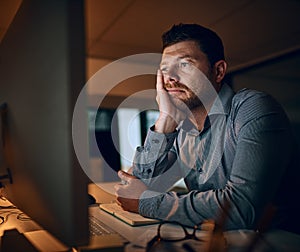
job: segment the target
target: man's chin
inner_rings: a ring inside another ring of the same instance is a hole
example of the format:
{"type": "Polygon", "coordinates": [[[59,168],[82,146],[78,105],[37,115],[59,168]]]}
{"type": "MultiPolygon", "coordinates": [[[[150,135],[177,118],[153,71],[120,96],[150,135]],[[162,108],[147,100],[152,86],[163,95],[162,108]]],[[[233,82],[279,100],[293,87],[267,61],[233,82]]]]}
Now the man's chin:
{"type": "Polygon", "coordinates": [[[173,102],[176,107],[181,111],[188,114],[192,111],[197,108],[203,107],[203,104],[199,101],[186,101],[179,99],[174,99],[173,102]]]}
{"type": "Polygon", "coordinates": [[[173,98],[172,101],[174,105],[175,105],[177,109],[185,113],[190,112],[190,108],[189,107],[185,101],[178,98],[173,98]]]}

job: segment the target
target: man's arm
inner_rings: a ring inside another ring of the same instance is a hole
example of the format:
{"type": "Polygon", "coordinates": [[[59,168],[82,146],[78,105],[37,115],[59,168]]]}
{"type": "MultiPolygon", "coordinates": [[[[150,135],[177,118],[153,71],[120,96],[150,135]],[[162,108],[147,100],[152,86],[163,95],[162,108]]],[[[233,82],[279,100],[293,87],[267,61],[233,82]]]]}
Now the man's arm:
{"type": "Polygon", "coordinates": [[[263,97],[246,99],[240,106],[236,108],[238,111],[234,118],[231,118],[237,138],[236,152],[232,166],[232,170],[225,187],[221,189],[211,190],[203,192],[194,190],[183,196],[172,192],[158,194],[157,192],[145,191],[141,196],[139,204],[139,212],[143,215],[150,217],[173,221],[180,221],[186,225],[192,226],[208,219],[215,219],[218,214],[224,209],[226,200],[230,200],[230,213],[227,219],[226,226],[227,229],[247,228],[253,228],[261,214],[265,205],[272,201],[279,185],[290,158],[291,134],[289,124],[284,114],[271,99],[263,97]],[[249,113],[249,108],[251,108],[253,113],[249,113]]]}
{"type": "MultiPolygon", "coordinates": [[[[176,154],[170,151],[177,135],[176,127],[177,127],[180,121],[184,119],[186,115],[179,111],[173,103],[168,93],[164,87],[164,79],[161,70],[157,70],[156,87],[157,94],[156,98],[159,109],[159,116],[153,127],[149,131],[143,147],[137,147],[133,163],[133,175],[141,179],[149,186],[153,189],[156,189],[155,182],[157,179],[156,177],[164,173],[172,167],[176,159],[176,154]]],[[[170,177],[165,184],[174,182],[174,180],[170,177]]],[[[160,184],[159,186],[161,190],[167,187],[160,184]]]]}
{"type": "MultiPolygon", "coordinates": [[[[162,74],[160,70],[157,71],[157,81],[156,83],[157,95],[156,99],[159,107],[160,114],[154,126],[149,131],[146,139],[144,145],[137,148],[134,159],[132,168],[130,170],[131,176],[126,176],[128,180],[126,185],[117,185],[115,189],[119,204],[125,209],[130,211],[137,212],[137,199],[132,199],[131,194],[132,191],[140,191],[139,185],[145,191],[145,184],[149,189],[157,191],[164,191],[166,190],[179,179],[177,172],[175,179],[174,177],[175,171],[170,173],[174,176],[168,176],[168,170],[172,167],[176,159],[176,154],[170,151],[171,148],[177,135],[176,129],[182,113],[178,111],[170,99],[169,95],[164,87],[164,82],[162,74]],[[162,185],[159,178],[161,174],[168,177],[162,185]],[[141,184],[135,180],[140,179],[141,184]],[[160,181],[157,184],[156,181],[160,181]]],[[[120,178],[125,177],[124,173],[118,173],[120,178]]]]}
{"type": "Polygon", "coordinates": [[[134,160],[133,165],[130,169],[129,174],[119,170],[118,175],[123,183],[115,185],[115,190],[117,198],[117,202],[121,205],[123,209],[133,212],[138,212],[139,204],[139,200],[144,192],[148,190],[159,192],[165,192],[179,179],[180,173],[174,171],[174,168],[170,169],[176,158],[175,154],[170,151],[177,133],[176,132],[166,135],[150,131],[149,132],[145,142],[145,147],[138,147],[134,160]],[[164,183],[161,183],[163,178],[164,183]]]}
{"type": "Polygon", "coordinates": [[[182,177],[175,163],[177,157],[175,153],[172,149],[175,139],[177,136],[177,131],[172,133],[167,134],[163,134],[155,132],[152,127],[148,132],[144,145],[144,146],[137,148],[134,158],[132,167],[133,175],[141,179],[147,186],[153,190],[158,191],[164,191],[168,189],[174,183],[182,177]],[[165,177],[164,183],[162,185],[162,177],[165,177]]]}

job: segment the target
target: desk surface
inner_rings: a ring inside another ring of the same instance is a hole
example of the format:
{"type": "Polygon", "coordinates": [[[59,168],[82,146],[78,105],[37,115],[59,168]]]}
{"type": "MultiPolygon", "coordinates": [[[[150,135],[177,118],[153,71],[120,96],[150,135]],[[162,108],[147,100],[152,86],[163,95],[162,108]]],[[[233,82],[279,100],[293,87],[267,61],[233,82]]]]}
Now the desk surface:
{"type": "MultiPolygon", "coordinates": [[[[91,209],[99,216],[103,222],[111,227],[127,239],[131,244],[128,246],[127,251],[144,251],[144,249],[137,248],[133,244],[146,245],[146,242],[156,235],[157,231],[157,224],[137,227],[132,227],[107,213],[96,208],[91,209]]],[[[265,235],[263,239],[254,251],[270,251],[269,245],[277,251],[300,251],[300,235],[298,235],[281,230],[272,230],[265,235]]],[[[241,251],[241,249],[245,247],[253,237],[253,232],[248,230],[238,230],[234,231],[225,232],[224,235],[229,245],[235,248],[228,250],[231,251],[241,251]]],[[[114,191],[113,187],[115,183],[102,183],[98,184],[89,184],[89,191],[96,199],[97,203],[108,203],[115,200],[114,191]]]]}
{"type": "MultiPolygon", "coordinates": [[[[0,199],[1,205],[5,207],[0,210],[0,215],[5,218],[5,225],[0,225],[0,235],[2,236],[4,230],[15,228],[21,233],[22,233],[41,251],[67,251],[67,248],[39,226],[33,220],[20,221],[17,216],[22,213],[18,209],[9,207],[11,206],[10,202],[0,199]]],[[[157,233],[157,224],[150,225],[146,226],[132,227],[109,214],[103,211],[97,206],[90,207],[90,211],[101,219],[104,223],[112,228],[130,242],[125,249],[126,252],[139,252],[146,251],[142,248],[134,245],[136,244],[143,246],[157,233]]],[[[278,251],[300,251],[300,236],[280,230],[273,230],[264,237],[264,241],[258,249],[254,251],[266,251],[270,248],[266,246],[267,242],[269,244],[278,251]]],[[[89,193],[95,197],[97,203],[108,203],[115,200],[113,185],[116,183],[103,183],[99,184],[89,184],[89,193]]],[[[225,232],[225,237],[230,245],[234,245],[236,249],[230,250],[228,251],[240,251],[247,243],[251,237],[251,232],[246,230],[225,232]]],[[[22,218],[27,218],[24,214],[22,218]]]]}
{"type": "MultiPolygon", "coordinates": [[[[133,244],[142,242],[146,240],[150,240],[157,232],[157,224],[148,225],[144,226],[133,227],[127,224],[108,213],[100,209],[98,205],[90,208],[90,212],[97,217],[102,220],[105,224],[109,226],[116,231],[128,241],[133,244]]],[[[114,188],[115,182],[108,182],[110,183],[89,184],[89,193],[94,196],[98,204],[105,203],[110,203],[115,201],[114,188]]],[[[138,248],[134,248],[130,246],[127,246],[131,248],[127,251],[145,251],[138,248]]]]}
{"type": "Polygon", "coordinates": [[[0,198],[0,214],[2,222],[0,226],[0,237],[1,235],[0,243],[1,245],[0,250],[3,249],[3,252],[8,251],[24,251],[28,252],[33,251],[69,251],[67,247],[40,226],[29,217],[21,211],[12,205],[9,201],[4,198],[0,198]],[[3,236],[5,232],[5,239],[3,236]],[[13,246],[16,250],[12,249],[13,246]]]}

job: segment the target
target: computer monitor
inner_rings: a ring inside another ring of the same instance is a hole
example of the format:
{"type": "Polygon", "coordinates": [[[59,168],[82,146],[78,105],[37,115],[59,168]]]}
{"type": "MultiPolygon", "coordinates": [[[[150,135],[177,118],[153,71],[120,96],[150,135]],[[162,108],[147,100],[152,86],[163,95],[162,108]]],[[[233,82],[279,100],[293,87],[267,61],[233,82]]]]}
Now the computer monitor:
{"type": "MultiPolygon", "coordinates": [[[[6,137],[4,145],[5,157],[5,163],[0,171],[0,176],[6,174],[8,167],[12,175],[13,184],[7,178],[2,181],[5,195],[9,200],[66,245],[74,246],[88,243],[88,203],[87,190],[88,178],[82,170],[77,160],[72,143],[72,122],[73,108],[77,97],[85,82],[84,18],[83,13],[83,0],[64,0],[60,1],[46,0],[24,0],[0,45],[0,104],[7,103],[7,121],[3,126],[6,137]]],[[[83,147],[88,144],[83,140],[83,147]]]]}

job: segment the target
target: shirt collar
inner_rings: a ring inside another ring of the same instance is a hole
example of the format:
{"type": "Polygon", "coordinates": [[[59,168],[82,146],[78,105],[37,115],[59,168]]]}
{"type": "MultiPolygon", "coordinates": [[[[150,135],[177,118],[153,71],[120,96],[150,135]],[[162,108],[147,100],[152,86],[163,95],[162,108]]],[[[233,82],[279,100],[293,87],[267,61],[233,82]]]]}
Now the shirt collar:
{"type": "Polygon", "coordinates": [[[234,91],[226,84],[223,84],[223,85],[208,114],[208,116],[215,114],[221,114],[228,115],[230,112],[231,106],[231,102],[234,95],[234,91]]]}
{"type": "MultiPolygon", "coordinates": [[[[218,115],[228,115],[230,112],[232,99],[234,95],[234,92],[229,85],[225,84],[224,83],[208,114],[204,123],[204,127],[203,131],[210,127],[211,123],[218,118],[218,115]]],[[[197,135],[199,132],[191,122],[187,119],[185,119],[179,123],[178,128],[181,128],[186,131],[193,132],[197,135]]]]}

